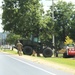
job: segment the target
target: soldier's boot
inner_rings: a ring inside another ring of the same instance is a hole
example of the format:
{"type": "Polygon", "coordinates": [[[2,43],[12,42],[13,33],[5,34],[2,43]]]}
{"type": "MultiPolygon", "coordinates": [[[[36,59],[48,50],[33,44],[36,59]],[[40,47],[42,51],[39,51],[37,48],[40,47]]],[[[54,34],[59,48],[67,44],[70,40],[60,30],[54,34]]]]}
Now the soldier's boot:
{"type": "Polygon", "coordinates": [[[35,56],[36,53],[33,49],[33,53],[32,56],[35,56]]]}

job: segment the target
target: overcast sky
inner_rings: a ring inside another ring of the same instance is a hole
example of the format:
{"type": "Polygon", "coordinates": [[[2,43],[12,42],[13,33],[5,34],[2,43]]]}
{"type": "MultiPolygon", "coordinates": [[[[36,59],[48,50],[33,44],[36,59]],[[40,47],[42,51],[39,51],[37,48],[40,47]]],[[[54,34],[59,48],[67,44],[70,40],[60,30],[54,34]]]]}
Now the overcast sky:
{"type": "MultiPolygon", "coordinates": [[[[47,10],[52,3],[52,0],[42,0],[42,2],[44,5],[44,9],[47,10]]],[[[0,32],[4,32],[3,31],[1,23],[2,22],[0,18],[0,32]]],[[[62,0],[67,2],[71,2],[75,3],[75,0],[62,0]]],[[[2,1],[4,0],[0,0],[0,6],[2,5],[2,1]]],[[[2,14],[2,9],[0,8],[0,14],[2,14]]],[[[58,1],[59,0],[54,0],[54,2],[58,1]]],[[[0,17],[1,17],[1,16],[0,15],[0,17]]]]}

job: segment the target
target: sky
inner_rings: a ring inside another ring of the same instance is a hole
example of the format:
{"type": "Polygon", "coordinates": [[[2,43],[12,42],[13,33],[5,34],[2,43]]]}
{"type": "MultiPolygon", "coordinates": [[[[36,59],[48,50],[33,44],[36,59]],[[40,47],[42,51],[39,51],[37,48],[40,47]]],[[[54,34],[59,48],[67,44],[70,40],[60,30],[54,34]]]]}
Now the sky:
{"type": "MultiPolygon", "coordinates": [[[[42,0],[41,3],[43,3],[45,11],[46,9],[47,11],[49,7],[52,3],[52,0],[42,0]]],[[[2,22],[2,20],[0,18],[0,32],[3,32],[3,28],[1,24],[2,22]]],[[[75,3],[75,0],[63,0],[63,1],[75,3]]],[[[4,0],[0,0],[0,6],[2,5],[2,1],[4,0]]],[[[0,16],[2,13],[2,9],[0,8],[0,16]]],[[[59,0],[54,0],[54,3],[58,1],[59,0]]],[[[1,15],[0,17],[1,18],[1,15]]]]}

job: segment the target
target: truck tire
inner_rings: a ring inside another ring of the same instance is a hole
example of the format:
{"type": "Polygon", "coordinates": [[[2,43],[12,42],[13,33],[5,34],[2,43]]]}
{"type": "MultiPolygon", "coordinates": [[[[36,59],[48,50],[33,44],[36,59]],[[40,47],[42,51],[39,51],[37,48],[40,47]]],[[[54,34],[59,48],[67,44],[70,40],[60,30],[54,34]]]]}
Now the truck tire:
{"type": "Polygon", "coordinates": [[[51,49],[45,49],[43,52],[43,56],[46,57],[50,57],[54,54],[53,53],[51,49]]]}
{"type": "Polygon", "coordinates": [[[63,53],[63,58],[68,58],[68,57],[67,53],[63,53]]]}
{"type": "Polygon", "coordinates": [[[23,54],[30,55],[34,54],[33,53],[33,51],[32,47],[28,46],[25,46],[23,50],[23,54]]]}

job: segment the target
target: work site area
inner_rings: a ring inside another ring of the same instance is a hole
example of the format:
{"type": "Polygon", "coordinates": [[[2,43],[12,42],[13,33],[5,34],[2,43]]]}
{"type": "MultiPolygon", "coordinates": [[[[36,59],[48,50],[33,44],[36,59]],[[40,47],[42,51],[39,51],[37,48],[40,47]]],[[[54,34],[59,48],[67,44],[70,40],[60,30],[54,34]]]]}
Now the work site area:
{"type": "Polygon", "coordinates": [[[75,75],[75,0],[0,0],[0,68],[0,75],[61,75],[75,75]],[[9,65],[9,70],[8,68],[9,65]]]}

